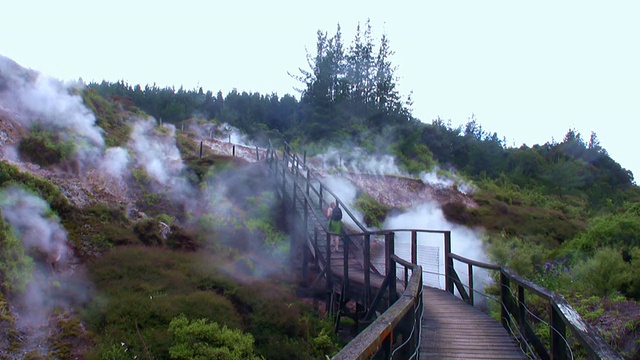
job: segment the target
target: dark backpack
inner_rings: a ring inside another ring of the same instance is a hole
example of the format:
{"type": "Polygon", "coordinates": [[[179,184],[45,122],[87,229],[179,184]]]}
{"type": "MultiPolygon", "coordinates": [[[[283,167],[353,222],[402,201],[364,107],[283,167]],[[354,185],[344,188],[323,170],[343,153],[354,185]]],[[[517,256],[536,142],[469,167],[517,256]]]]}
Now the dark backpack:
{"type": "Polygon", "coordinates": [[[332,213],[331,220],[340,221],[342,218],[342,212],[340,208],[336,206],[332,211],[332,213]]]}

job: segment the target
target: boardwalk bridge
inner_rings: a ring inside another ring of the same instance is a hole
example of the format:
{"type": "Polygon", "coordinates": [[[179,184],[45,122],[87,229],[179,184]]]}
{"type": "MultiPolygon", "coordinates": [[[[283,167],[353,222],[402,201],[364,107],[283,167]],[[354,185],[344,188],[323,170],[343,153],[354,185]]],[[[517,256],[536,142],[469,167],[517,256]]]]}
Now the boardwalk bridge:
{"type": "Polygon", "coordinates": [[[278,192],[290,220],[293,241],[292,246],[302,257],[301,275],[305,291],[324,297],[329,312],[335,316],[337,326],[344,317],[352,318],[357,327],[357,335],[332,359],[569,359],[581,357],[592,359],[621,359],[593,328],[584,322],[563,297],[523,278],[507,268],[472,260],[453,253],[451,232],[446,230],[407,229],[367,230],[347,207],[306,164],[306,156],[298,156],[286,142],[280,151],[270,147],[263,157],[277,182],[278,192]],[[343,227],[339,251],[332,251],[326,217],[323,211],[331,201],[337,202],[343,211],[343,227]],[[494,295],[486,294],[477,282],[480,272],[493,281],[494,295]],[[534,313],[526,307],[534,297],[539,309],[534,313]],[[421,256],[433,249],[442,249],[425,261],[421,256]],[[438,258],[444,258],[443,271],[439,271],[438,258]],[[500,317],[498,321],[488,315],[490,309],[500,317]],[[443,286],[433,279],[434,275],[443,279],[443,286]],[[436,242],[430,247],[422,243],[436,242]],[[407,249],[401,257],[401,249],[407,249]]]}

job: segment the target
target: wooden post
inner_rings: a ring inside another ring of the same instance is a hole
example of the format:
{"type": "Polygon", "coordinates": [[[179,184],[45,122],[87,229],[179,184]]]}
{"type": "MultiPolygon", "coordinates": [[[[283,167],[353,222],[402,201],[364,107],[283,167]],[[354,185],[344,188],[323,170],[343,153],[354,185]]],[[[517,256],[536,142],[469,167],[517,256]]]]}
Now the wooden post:
{"type": "Polygon", "coordinates": [[[295,211],[296,207],[297,192],[297,188],[295,180],[293,183],[292,196],[292,210],[295,211]]]}
{"type": "Polygon", "coordinates": [[[390,232],[385,235],[385,248],[386,270],[386,275],[389,276],[389,299],[388,307],[391,307],[397,299],[396,262],[390,258],[393,253],[394,255],[394,246],[395,248],[394,240],[395,232],[390,232]]]}
{"type": "Polygon", "coordinates": [[[500,271],[500,284],[501,304],[502,302],[501,311],[501,322],[504,328],[508,331],[510,330],[510,316],[509,318],[511,296],[510,289],[510,282],[508,276],[502,271],[500,271]]]}
{"type": "Polygon", "coordinates": [[[343,289],[344,293],[342,297],[344,299],[349,299],[349,287],[350,283],[349,276],[349,243],[350,239],[348,234],[339,236],[343,239],[343,270],[344,268],[343,277],[343,285],[344,283],[343,289]]]}
{"type": "Polygon", "coordinates": [[[260,160],[258,148],[256,145],[256,158],[258,162],[260,160]]]}
{"type": "Polygon", "coordinates": [[[285,197],[286,191],[285,193],[286,187],[286,168],[283,168],[282,173],[282,198],[285,199],[285,197]]]}
{"type": "Polygon", "coordinates": [[[417,264],[417,232],[416,230],[412,230],[411,235],[411,260],[412,264],[417,264]]]}
{"type": "Polygon", "coordinates": [[[518,295],[517,317],[519,329],[520,329],[522,334],[527,334],[526,325],[527,327],[526,320],[526,311],[527,311],[525,303],[525,291],[524,286],[518,285],[518,292],[517,297],[518,295]]]}
{"type": "Polygon", "coordinates": [[[453,272],[454,271],[453,264],[453,259],[449,255],[451,252],[451,232],[447,230],[444,234],[444,245],[445,277],[446,291],[452,294],[454,293],[454,289],[453,272]]]}
{"type": "Polygon", "coordinates": [[[371,273],[370,268],[371,264],[370,241],[371,235],[367,232],[364,237],[364,270],[363,268],[364,274],[364,302],[365,308],[369,309],[371,298],[371,294],[370,277],[371,273]]]}
{"type": "Polygon", "coordinates": [[[235,157],[235,145],[233,145],[232,148],[232,156],[235,157]]]}
{"type": "Polygon", "coordinates": [[[469,304],[474,307],[474,293],[473,274],[473,266],[472,264],[468,264],[468,270],[469,296],[469,304]]]}
{"type": "Polygon", "coordinates": [[[326,269],[325,273],[326,279],[327,289],[329,292],[333,292],[332,283],[331,259],[331,242],[330,233],[327,232],[326,237],[325,251],[326,255],[326,269]]]}
{"type": "Polygon", "coordinates": [[[203,143],[201,140],[200,145],[200,150],[199,157],[202,158],[203,150],[203,143]]]}
{"type": "Polygon", "coordinates": [[[554,306],[553,307],[550,303],[549,306],[551,313],[551,317],[549,326],[550,330],[550,341],[551,353],[552,359],[557,360],[567,360],[567,355],[566,346],[569,346],[565,343],[566,335],[566,325],[563,320],[561,316],[554,306]]]}
{"type": "Polygon", "coordinates": [[[318,246],[318,228],[314,226],[313,244],[314,252],[315,252],[314,263],[315,267],[318,268],[319,262],[319,254],[320,250],[318,246]]]}
{"type": "Polygon", "coordinates": [[[306,245],[307,244],[303,244],[302,249],[303,256],[302,273],[302,280],[301,282],[303,287],[307,287],[308,286],[308,282],[309,272],[308,265],[309,251],[306,245]]]}

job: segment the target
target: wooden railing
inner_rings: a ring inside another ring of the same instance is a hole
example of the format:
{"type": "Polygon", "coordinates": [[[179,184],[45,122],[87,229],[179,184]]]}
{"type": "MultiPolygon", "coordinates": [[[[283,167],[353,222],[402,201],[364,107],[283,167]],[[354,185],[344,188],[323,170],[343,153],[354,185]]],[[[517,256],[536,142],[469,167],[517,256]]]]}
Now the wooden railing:
{"type": "Polygon", "coordinates": [[[336,360],[369,359],[373,358],[388,359],[418,359],[421,335],[421,323],[423,307],[422,296],[422,270],[421,266],[407,262],[392,254],[390,258],[391,270],[386,277],[390,293],[394,293],[396,273],[396,263],[401,264],[411,275],[403,293],[387,310],[365,329],[361,332],[331,359],[336,360]]]}
{"type": "MultiPolygon", "coordinates": [[[[353,359],[384,358],[411,359],[416,358],[419,351],[422,313],[422,267],[413,262],[398,258],[394,253],[394,233],[389,231],[376,233],[367,231],[346,205],[313,174],[302,159],[286,144],[280,157],[272,147],[268,150],[266,159],[278,183],[280,193],[287,204],[298,212],[295,223],[300,225],[306,244],[319,262],[320,273],[319,277],[324,279],[329,290],[335,292],[337,288],[345,298],[357,298],[360,304],[367,310],[362,321],[369,324],[363,332],[336,355],[334,359],[353,359]],[[328,230],[322,209],[328,206],[327,196],[332,196],[343,210],[343,221],[352,226],[345,226],[341,235],[343,246],[343,273],[338,276],[333,275],[329,239],[332,234],[328,230]],[[379,271],[371,261],[371,239],[373,235],[385,237],[385,271],[379,271]],[[361,274],[354,273],[348,263],[356,259],[361,262],[361,274]],[[404,268],[402,280],[398,285],[397,264],[404,268]],[[373,286],[371,276],[384,279],[373,286]],[[358,283],[352,282],[351,277],[361,277],[363,282],[358,283]],[[322,228],[323,235],[318,233],[317,228],[322,228]],[[365,290],[359,292],[354,288],[361,288],[365,290]],[[383,313],[376,318],[381,308],[383,313]]],[[[308,260],[304,252],[303,271],[308,260]]]]}
{"type": "Polygon", "coordinates": [[[306,165],[306,156],[300,158],[286,142],[280,158],[272,146],[268,149],[266,158],[281,184],[281,193],[291,192],[291,203],[302,209],[301,219],[306,233],[305,238],[314,254],[322,260],[321,273],[330,288],[332,283],[331,264],[328,229],[323,225],[324,215],[321,210],[328,205],[327,194],[331,195],[340,205],[347,218],[359,231],[355,233],[347,231],[342,237],[345,249],[341,290],[349,294],[350,276],[348,262],[352,245],[362,256],[364,291],[361,301],[368,311],[364,319],[374,321],[332,359],[368,359],[372,358],[399,359],[413,359],[418,357],[420,341],[420,322],[422,310],[422,267],[417,264],[417,233],[438,233],[443,235],[445,260],[445,290],[454,295],[456,289],[460,297],[472,306],[475,304],[474,267],[499,272],[500,290],[501,321],[506,330],[518,329],[518,340],[526,343],[531,356],[543,359],[572,359],[572,351],[566,340],[567,327],[579,342],[590,359],[623,359],[598,334],[597,330],[585,323],[579,315],[563,297],[527,280],[516,274],[510,269],[465,258],[451,252],[451,232],[438,230],[400,229],[369,232],[351,212],[345,204],[314,175],[306,165]],[[547,301],[550,339],[543,341],[534,332],[526,314],[526,291],[541,297],[547,301]],[[385,239],[385,263],[384,280],[373,298],[371,276],[380,273],[370,261],[372,235],[383,235],[385,239]],[[394,254],[395,232],[411,232],[411,261],[400,259],[394,254]],[[467,285],[463,283],[454,267],[454,260],[466,264],[468,268],[467,285]],[[318,221],[324,232],[323,245],[319,241],[319,233],[309,230],[309,218],[318,221]],[[397,284],[396,263],[404,267],[404,289],[400,295],[397,284]],[[387,309],[377,319],[373,320],[374,315],[381,305],[383,298],[387,300],[387,309]]]}
{"type": "Polygon", "coordinates": [[[598,333],[597,329],[587,324],[567,301],[561,296],[520,276],[508,268],[476,261],[449,252],[445,254],[446,260],[447,273],[452,275],[447,276],[447,291],[454,293],[453,284],[463,299],[473,306],[475,290],[473,280],[473,267],[499,272],[500,291],[499,300],[501,311],[501,321],[506,330],[516,330],[519,335],[528,345],[529,352],[534,352],[536,357],[543,359],[574,359],[573,351],[567,340],[567,328],[580,344],[583,351],[589,359],[622,359],[598,333]],[[526,299],[527,292],[540,297],[548,303],[546,307],[550,339],[540,339],[532,327],[528,313],[526,299]],[[459,278],[454,267],[453,260],[466,264],[468,268],[468,281],[466,287],[459,278]]]}

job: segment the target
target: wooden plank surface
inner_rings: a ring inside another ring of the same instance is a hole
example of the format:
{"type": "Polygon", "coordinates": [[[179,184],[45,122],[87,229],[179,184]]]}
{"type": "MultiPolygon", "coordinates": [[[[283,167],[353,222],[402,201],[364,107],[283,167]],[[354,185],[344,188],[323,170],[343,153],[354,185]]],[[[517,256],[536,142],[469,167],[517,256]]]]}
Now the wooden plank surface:
{"type": "Polygon", "coordinates": [[[456,297],[442,290],[424,286],[423,298],[424,302],[424,315],[422,321],[422,330],[420,359],[527,359],[527,357],[520,349],[499,322],[456,297]]]}

